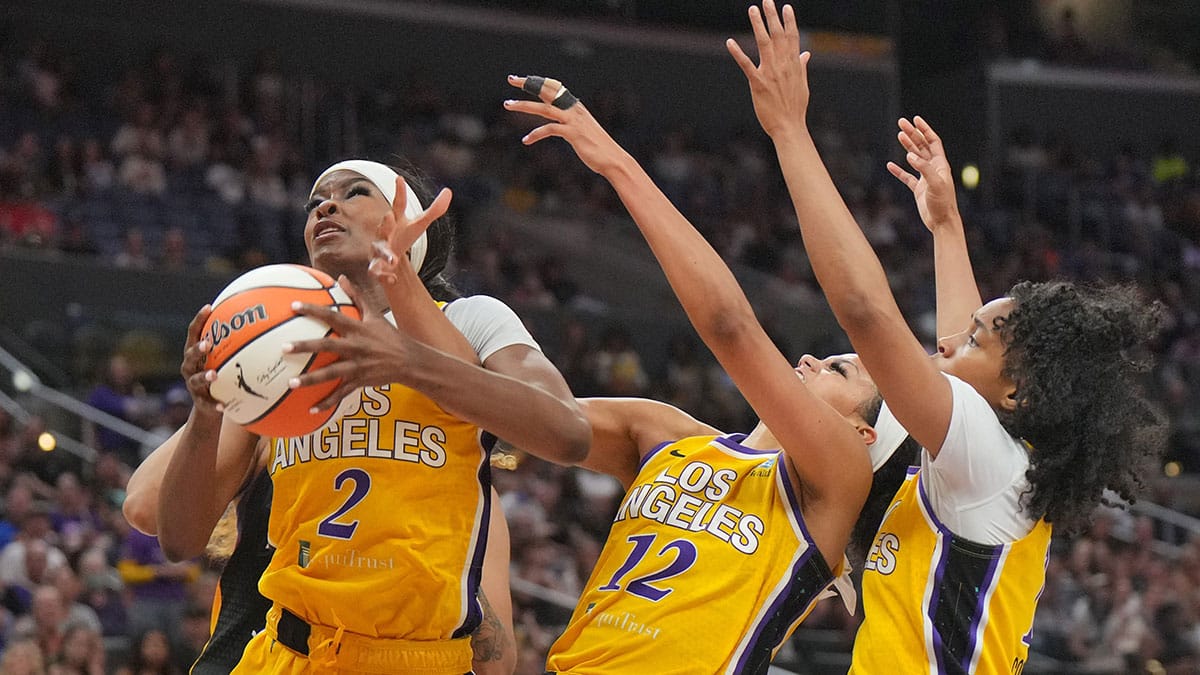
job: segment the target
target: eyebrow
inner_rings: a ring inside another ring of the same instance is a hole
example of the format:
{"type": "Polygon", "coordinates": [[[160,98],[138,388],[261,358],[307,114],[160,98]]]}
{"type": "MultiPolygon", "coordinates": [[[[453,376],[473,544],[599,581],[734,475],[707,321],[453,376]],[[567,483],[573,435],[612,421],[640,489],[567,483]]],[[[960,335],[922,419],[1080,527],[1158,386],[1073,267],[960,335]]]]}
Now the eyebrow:
{"type": "Polygon", "coordinates": [[[848,365],[851,367],[855,368],[856,372],[861,373],[861,369],[851,360],[847,359],[837,359],[836,362],[841,364],[848,365]]]}
{"type": "MultiPolygon", "coordinates": [[[[360,176],[348,180],[341,183],[339,187],[344,190],[349,189],[360,183],[365,183],[372,188],[375,184],[365,177],[360,176]]],[[[312,192],[312,196],[315,197],[321,194],[322,190],[327,190],[329,185],[327,182],[326,184],[317,189],[312,192]]]]}
{"type": "Polygon", "coordinates": [[[979,319],[977,315],[973,315],[973,321],[975,328],[984,330],[986,332],[989,330],[985,324],[979,319]]]}

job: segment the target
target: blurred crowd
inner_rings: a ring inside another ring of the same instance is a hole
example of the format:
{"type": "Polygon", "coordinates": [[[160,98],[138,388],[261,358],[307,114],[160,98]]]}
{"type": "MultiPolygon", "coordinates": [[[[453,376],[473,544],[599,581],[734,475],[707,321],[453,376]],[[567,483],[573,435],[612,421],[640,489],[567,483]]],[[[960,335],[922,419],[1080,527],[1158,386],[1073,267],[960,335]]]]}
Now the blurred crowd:
{"type": "MultiPolygon", "coordinates": [[[[231,273],[272,261],[304,261],[300,209],[316,172],[332,158],[352,154],[385,159],[397,152],[454,191],[461,241],[456,267],[461,290],[504,298],[521,313],[556,312],[564,318],[549,353],[577,395],[649,396],[668,401],[723,429],[744,431],[752,418],[744,402],[693,336],[678,334],[651,361],[633,346],[634,326],[596,319],[588,279],[572,278],[570,263],[487,225],[496,209],[518,217],[551,216],[589,226],[628,220],[611,190],[559,143],[523,148],[517,141],[532,121],[476,112],[425,81],[371,90],[286,76],[271,51],[239,68],[161,50],[103,83],[79,78],[79,55],[62,46],[38,42],[0,47],[0,248],[34,248],[92,257],[122,268],[231,273]]],[[[202,560],[171,565],[151,538],[132,530],[120,515],[124,482],[145,453],[186,419],[191,401],[179,384],[148,379],[133,355],[117,352],[93,371],[75,372],[81,400],[155,434],[138,441],[85,424],[80,436],[97,454],[93,462],[39,446],[46,422],[0,411],[0,482],[4,496],[0,536],[0,673],[181,673],[206,641],[216,568],[202,560]]],[[[1165,304],[1168,325],[1155,348],[1159,362],[1147,380],[1155,403],[1173,424],[1169,458],[1186,472],[1200,469],[1200,158],[1183,155],[1172,140],[1097,158],[1048,132],[1030,129],[1013,134],[999,162],[989,205],[968,191],[961,198],[983,296],[1001,295],[1017,279],[1063,278],[1134,282],[1165,304]]],[[[1154,523],[1104,511],[1088,535],[1057,543],[1033,636],[1035,650],[1076,672],[1117,673],[1153,658],[1171,673],[1200,668],[1200,539],[1153,544],[1154,523]]],[[[718,137],[685,126],[657,127],[638,96],[615,88],[588,98],[587,105],[729,261],[768,276],[774,298],[820,298],[770,146],[749,126],[718,137]]],[[[512,533],[512,576],[525,582],[514,591],[521,673],[543,673],[544,653],[570,614],[554,593],[575,597],[590,572],[622,494],[614,480],[528,459],[511,472],[495,472],[512,533]]],[[[842,133],[828,120],[816,119],[818,141],[835,180],[884,263],[901,306],[927,344],[934,342],[932,259],[929,239],[905,191],[883,168],[894,151],[842,133]]],[[[827,602],[807,626],[851,636],[855,621],[827,602]]],[[[781,345],[792,358],[803,348],[784,339],[781,345]]]]}

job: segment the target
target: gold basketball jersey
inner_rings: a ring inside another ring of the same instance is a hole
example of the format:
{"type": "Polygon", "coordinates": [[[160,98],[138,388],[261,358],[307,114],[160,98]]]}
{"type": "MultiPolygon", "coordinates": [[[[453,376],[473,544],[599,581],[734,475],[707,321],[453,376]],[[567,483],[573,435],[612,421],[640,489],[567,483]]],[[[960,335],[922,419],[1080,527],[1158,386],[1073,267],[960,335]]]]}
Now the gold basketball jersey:
{"type": "Polygon", "coordinates": [[[886,513],[866,561],[863,575],[864,619],[855,642],[851,673],[862,675],[881,673],[929,674],[974,673],[992,675],[1021,673],[1027,658],[1034,611],[1043,586],[1052,527],[1042,520],[1023,538],[1004,545],[982,545],[956,536],[941,524],[931,509],[918,466],[913,468],[886,513]]]}
{"type": "Polygon", "coordinates": [[[764,673],[775,652],[833,581],[833,575],[807,533],[780,451],[761,451],[740,446],[743,435],[694,437],[659,446],[645,457],[637,477],[617,512],[607,541],[566,630],[550,650],[547,669],[560,673],[605,673],[764,673]]]}
{"type": "Polygon", "coordinates": [[[259,584],[262,594],[310,623],[340,628],[368,637],[429,641],[469,635],[481,619],[476,596],[486,539],[490,490],[489,467],[477,428],[446,413],[426,396],[409,388],[394,384],[362,390],[358,406],[316,433],[302,437],[270,439],[268,466],[274,488],[268,536],[277,550],[259,584]]]}

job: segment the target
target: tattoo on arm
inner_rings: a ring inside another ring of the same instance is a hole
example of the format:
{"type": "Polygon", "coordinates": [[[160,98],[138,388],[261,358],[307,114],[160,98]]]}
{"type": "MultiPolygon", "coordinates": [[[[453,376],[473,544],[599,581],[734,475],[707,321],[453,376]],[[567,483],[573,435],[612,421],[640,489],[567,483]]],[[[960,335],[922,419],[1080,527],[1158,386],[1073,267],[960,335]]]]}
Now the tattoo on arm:
{"type": "Polygon", "coordinates": [[[479,589],[477,595],[482,611],[482,620],[480,625],[472,635],[473,660],[480,662],[495,661],[502,660],[506,651],[516,647],[510,643],[506,630],[503,625],[492,609],[482,589],[479,589]]]}

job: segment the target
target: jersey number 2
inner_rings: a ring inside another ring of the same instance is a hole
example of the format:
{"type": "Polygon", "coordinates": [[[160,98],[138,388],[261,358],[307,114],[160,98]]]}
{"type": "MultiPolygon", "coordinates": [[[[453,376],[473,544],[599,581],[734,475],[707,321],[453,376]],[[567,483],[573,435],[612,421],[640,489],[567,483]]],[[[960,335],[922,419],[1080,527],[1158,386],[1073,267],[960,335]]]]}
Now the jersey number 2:
{"type": "MultiPolygon", "coordinates": [[[[658,550],[657,556],[661,557],[672,550],[676,551],[675,557],[667,566],[649,574],[634,579],[625,584],[625,590],[634,595],[657,602],[669,595],[675,589],[654,587],[650,582],[665,580],[683,573],[696,563],[697,550],[691,541],[684,539],[677,539],[669,542],[658,550]]],[[[631,535],[626,540],[634,544],[633,550],[608,583],[598,589],[602,591],[613,591],[621,589],[621,580],[646,556],[657,538],[656,534],[631,535]]]]}
{"type": "Polygon", "coordinates": [[[353,489],[350,495],[340,507],[319,523],[318,534],[326,537],[347,540],[351,539],[359,523],[358,519],[348,523],[340,523],[335,520],[344,515],[365,498],[370,489],[370,476],[364,469],[352,468],[343,471],[336,476],[334,483],[334,491],[341,491],[343,484],[347,481],[353,482],[353,489]]]}

